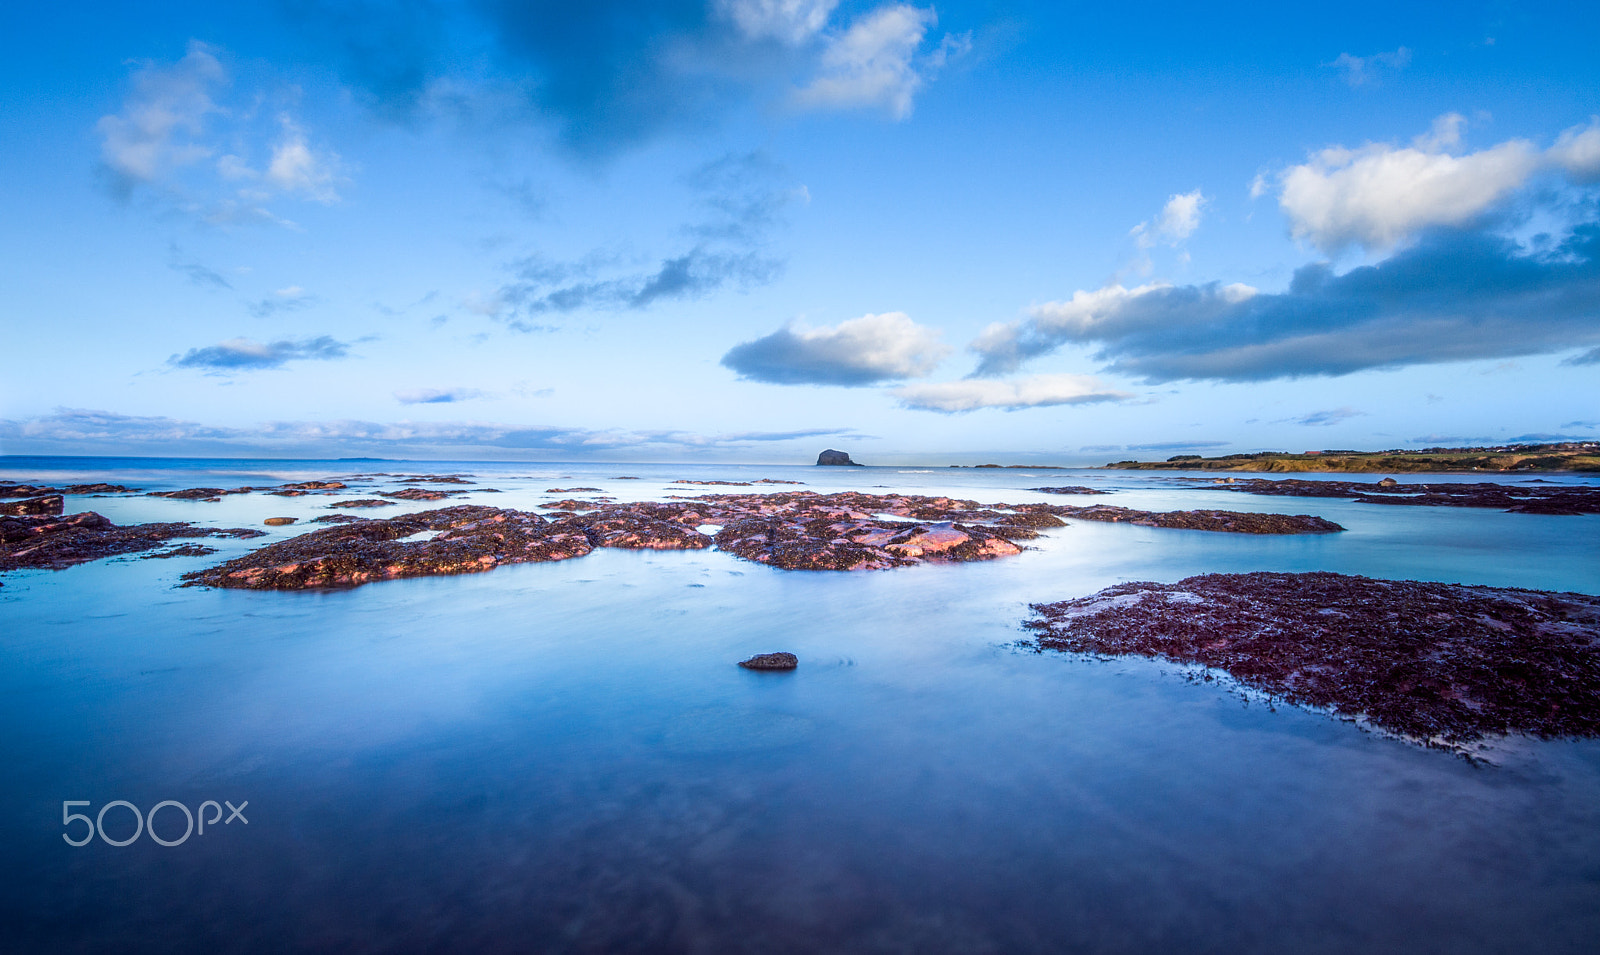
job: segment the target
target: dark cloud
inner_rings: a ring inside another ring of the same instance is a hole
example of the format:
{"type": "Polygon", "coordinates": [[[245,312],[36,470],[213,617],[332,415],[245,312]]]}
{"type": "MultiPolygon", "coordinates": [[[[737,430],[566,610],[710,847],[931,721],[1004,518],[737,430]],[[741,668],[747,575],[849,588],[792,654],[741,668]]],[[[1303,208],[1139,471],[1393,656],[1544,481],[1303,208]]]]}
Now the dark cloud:
{"type": "Polygon", "coordinates": [[[284,340],[268,343],[239,338],[222,342],[216,345],[191,349],[182,356],[172,355],[168,363],[176,367],[204,369],[222,373],[276,368],[295,360],[334,360],[348,357],[348,345],[326,335],[299,341],[284,340]]]}
{"type": "Polygon", "coordinates": [[[1600,346],[1599,346],[1579,355],[1571,357],[1563,361],[1564,365],[1578,366],[1596,364],[1600,364],[1600,346]]]}
{"type": "Polygon", "coordinates": [[[470,400],[486,396],[478,389],[458,387],[445,389],[415,389],[403,390],[395,393],[395,399],[404,404],[424,404],[451,403],[470,400]]]}
{"type": "Polygon", "coordinates": [[[313,59],[332,62],[342,76],[379,114],[404,123],[434,112],[475,118],[482,126],[533,123],[548,128],[572,155],[584,160],[602,159],[663,134],[704,132],[727,115],[763,102],[824,109],[883,108],[892,119],[909,116],[913,98],[949,59],[970,49],[970,34],[946,35],[932,50],[925,49],[935,11],[897,2],[846,5],[850,23],[830,19],[837,5],[829,0],[776,3],[765,0],[479,0],[451,4],[426,0],[380,3],[373,0],[284,0],[288,21],[304,38],[313,59]]]}
{"type": "Polygon", "coordinates": [[[859,386],[928,375],[950,350],[939,339],[939,331],[915,324],[906,314],[895,312],[850,319],[836,326],[812,329],[790,324],[764,337],[737,345],[724,355],[720,364],[739,373],[742,378],[777,384],[811,384],[859,386]]]}
{"type": "Polygon", "coordinates": [[[451,47],[458,41],[462,25],[442,3],[419,0],[281,0],[284,17],[315,48],[329,58],[350,85],[374,111],[391,120],[411,120],[422,103],[430,82],[446,68],[451,47]]]}
{"type": "Polygon", "coordinates": [[[484,0],[458,5],[413,0],[397,3],[291,0],[284,5],[290,21],[379,114],[404,123],[452,96],[468,110],[482,108],[484,99],[517,102],[521,110],[552,127],[560,141],[581,157],[604,156],[667,129],[704,126],[753,80],[782,72],[782,52],[775,44],[747,45],[726,19],[713,16],[706,0],[586,0],[580,3],[545,0],[484,0]]]}
{"type": "Polygon", "coordinates": [[[513,280],[500,288],[486,309],[519,330],[544,330],[548,327],[524,322],[526,316],[577,311],[643,309],[663,300],[694,299],[726,287],[747,288],[771,282],[782,271],[784,262],[767,251],[764,239],[788,204],[805,196],[804,188],[791,183],[782,167],[758,153],[728,155],[691,171],[684,179],[702,215],[681,230],[694,240],[689,248],[646,269],[631,268],[615,253],[599,249],[577,260],[558,261],[536,254],[513,263],[513,280]]]}
{"type": "Polygon", "coordinates": [[[191,282],[199,286],[217,289],[230,290],[234,287],[222,274],[198,262],[184,260],[180,250],[175,244],[170,247],[170,256],[169,267],[187,276],[191,282]]]}
{"type": "Polygon", "coordinates": [[[1108,370],[1156,382],[1179,380],[1251,381],[1314,375],[1341,375],[1366,369],[1547,353],[1600,343],[1600,224],[1589,222],[1550,247],[1532,253],[1505,237],[1483,233],[1435,232],[1386,260],[1338,275],[1327,262],[1300,268],[1285,293],[1254,294],[1240,286],[1148,286],[1131,291],[1115,287],[1033,309],[1029,320],[992,330],[971,346],[981,357],[976,376],[1007,374],[1028,359],[1070,344],[1097,346],[1108,370]]]}

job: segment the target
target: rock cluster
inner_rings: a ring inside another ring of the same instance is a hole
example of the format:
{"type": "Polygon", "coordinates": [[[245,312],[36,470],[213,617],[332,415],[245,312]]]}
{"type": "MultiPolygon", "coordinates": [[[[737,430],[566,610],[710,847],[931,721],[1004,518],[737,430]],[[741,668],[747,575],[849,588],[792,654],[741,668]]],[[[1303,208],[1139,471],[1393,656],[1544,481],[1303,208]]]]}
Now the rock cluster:
{"type": "Polygon", "coordinates": [[[1199,485],[1208,488],[1261,495],[1332,498],[1352,498],[1360,502],[1373,504],[1494,508],[1514,513],[1573,515],[1600,513],[1600,488],[1590,486],[1548,485],[1534,487],[1488,483],[1449,483],[1405,484],[1386,478],[1376,483],[1343,481],[1312,481],[1297,479],[1230,479],[1199,485]]]}
{"type": "Polygon", "coordinates": [[[103,483],[70,485],[60,488],[16,483],[5,481],[0,483],[0,498],[33,497],[43,495],[71,494],[76,495],[125,493],[136,493],[141,489],[103,483]]]}
{"type": "Polygon", "coordinates": [[[175,538],[227,537],[246,538],[262,536],[264,532],[252,529],[221,529],[196,526],[187,522],[117,525],[98,513],[84,512],[65,516],[0,516],[0,572],[22,569],[61,569],[77,564],[110,556],[154,549],[175,538]]]}
{"type": "Polygon", "coordinates": [[[1082,486],[1061,486],[1059,487],[1040,487],[1028,489],[1037,492],[1067,495],[1101,495],[1111,493],[1105,490],[1082,486]]]}
{"type": "Polygon", "coordinates": [[[1038,617],[1027,622],[1041,648],[1109,655],[1139,655],[1222,669],[1246,686],[1293,703],[1326,707],[1428,745],[1456,748],[1489,735],[1520,733],[1541,737],[1600,736],[1600,596],[1366,578],[1329,573],[1254,573],[1196,576],[1172,584],[1127,582],[1078,599],[1032,606],[1038,617]]]}
{"type": "Polygon", "coordinates": [[[398,577],[479,572],[504,564],[570,559],[597,547],[660,550],[720,549],[741,558],[788,570],[863,570],[992,559],[1021,553],[1016,541],[1038,537],[1039,529],[1064,526],[1060,516],[1088,512],[1091,520],[1152,520],[1156,526],[1197,526],[1235,532],[1322,532],[1321,525],[1262,531],[1256,523],[1280,516],[1198,511],[1167,515],[1117,508],[1080,508],[1052,504],[988,505],[945,497],[785,491],[773,493],[707,495],[661,502],[605,503],[565,500],[547,506],[562,509],[549,515],[479,506],[459,506],[374,520],[335,513],[315,520],[335,526],[276,543],[214,568],[188,575],[188,584],[263,589],[345,586],[398,577]]]}
{"type": "Polygon", "coordinates": [[[250,589],[293,589],[352,586],[383,579],[482,572],[504,564],[558,560],[585,555],[592,549],[585,535],[572,528],[559,528],[538,515],[480,506],[464,505],[376,520],[359,519],[278,542],[221,565],[185,575],[185,586],[202,585],[250,589]]]}

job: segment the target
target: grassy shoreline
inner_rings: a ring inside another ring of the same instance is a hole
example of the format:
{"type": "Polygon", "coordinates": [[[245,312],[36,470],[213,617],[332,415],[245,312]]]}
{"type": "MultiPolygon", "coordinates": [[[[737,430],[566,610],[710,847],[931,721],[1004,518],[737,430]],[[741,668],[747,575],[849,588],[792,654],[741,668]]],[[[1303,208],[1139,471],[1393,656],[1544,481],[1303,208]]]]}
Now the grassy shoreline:
{"type": "Polygon", "coordinates": [[[1178,455],[1162,461],[1147,462],[1130,460],[1108,463],[1104,468],[1135,470],[1207,470],[1249,472],[1383,472],[1388,473],[1554,471],[1600,472],[1600,442],[1588,441],[1547,444],[1460,448],[1432,448],[1423,450],[1275,452],[1264,452],[1207,457],[1196,455],[1178,455]]]}

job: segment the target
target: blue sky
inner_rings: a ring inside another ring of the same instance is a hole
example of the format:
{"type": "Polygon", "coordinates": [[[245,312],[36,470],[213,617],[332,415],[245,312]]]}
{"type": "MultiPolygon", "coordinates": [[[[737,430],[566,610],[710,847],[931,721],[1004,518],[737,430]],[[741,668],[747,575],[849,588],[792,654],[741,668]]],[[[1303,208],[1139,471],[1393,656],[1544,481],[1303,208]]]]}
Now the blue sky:
{"type": "Polygon", "coordinates": [[[8,362],[0,386],[0,453],[805,461],[829,445],[876,463],[1089,463],[1199,451],[1400,447],[1595,436],[1600,429],[1600,11],[1591,4],[1346,4],[1334,9],[1073,4],[721,0],[645,3],[279,3],[48,6],[9,11],[0,38],[0,275],[8,362]]]}

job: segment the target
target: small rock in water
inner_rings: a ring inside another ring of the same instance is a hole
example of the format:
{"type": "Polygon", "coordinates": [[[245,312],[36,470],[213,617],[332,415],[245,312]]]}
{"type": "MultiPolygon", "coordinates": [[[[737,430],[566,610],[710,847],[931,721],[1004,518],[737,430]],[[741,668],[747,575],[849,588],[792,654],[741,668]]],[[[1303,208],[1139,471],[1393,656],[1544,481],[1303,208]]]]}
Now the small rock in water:
{"type": "Polygon", "coordinates": [[[794,654],[786,652],[760,653],[738,664],[743,668],[758,670],[790,670],[798,667],[798,659],[794,654]]]}
{"type": "Polygon", "coordinates": [[[293,517],[269,517],[262,522],[269,526],[277,526],[290,525],[297,522],[297,518],[293,517]]]}

